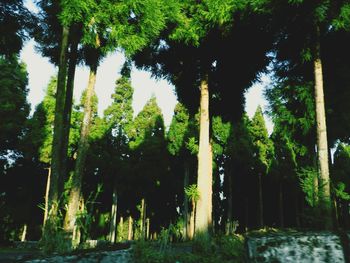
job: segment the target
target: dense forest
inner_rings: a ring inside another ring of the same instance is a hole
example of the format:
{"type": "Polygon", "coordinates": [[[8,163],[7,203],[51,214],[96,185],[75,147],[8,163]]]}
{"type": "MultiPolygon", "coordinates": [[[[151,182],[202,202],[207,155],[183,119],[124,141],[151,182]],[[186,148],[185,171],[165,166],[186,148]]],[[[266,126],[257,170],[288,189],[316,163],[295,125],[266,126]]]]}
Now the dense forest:
{"type": "Polygon", "coordinates": [[[37,0],[38,13],[29,12],[22,0],[1,0],[0,7],[0,243],[17,240],[39,240],[48,252],[60,250],[64,246],[76,247],[88,239],[107,240],[112,243],[130,240],[157,240],[166,229],[175,241],[191,240],[197,236],[240,233],[266,227],[328,230],[349,228],[350,177],[350,2],[345,0],[282,0],[86,0],[37,0]],[[135,117],[132,106],[133,92],[130,75],[132,67],[150,71],[155,78],[163,78],[175,86],[178,100],[170,127],[165,127],[162,112],[153,96],[135,117]],[[31,115],[28,100],[28,71],[18,55],[28,39],[34,39],[39,52],[57,66],[58,74],[51,77],[43,100],[31,115]],[[94,92],[97,70],[102,59],[114,51],[122,52],[127,59],[120,71],[121,77],[116,80],[112,101],[102,115],[98,116],[98,100],[94,92]],[[270,107],[265,113],[259,106],[251,119],[244,111],[244,92],[263,75],[272,78],[264,93],[270,107]],[[73,100],[75,70],[78,65],[86,65],[90,70],[88,84],[79,102],[73,100]],[[263,114],[269,115],[273,122],[273,132],[268,134],[263,114]]]}

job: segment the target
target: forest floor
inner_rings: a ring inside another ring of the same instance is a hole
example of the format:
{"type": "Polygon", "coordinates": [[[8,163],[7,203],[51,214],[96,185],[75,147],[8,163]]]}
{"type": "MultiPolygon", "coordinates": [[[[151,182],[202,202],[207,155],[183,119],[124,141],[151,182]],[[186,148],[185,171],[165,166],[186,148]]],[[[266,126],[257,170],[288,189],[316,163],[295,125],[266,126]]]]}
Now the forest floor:
{"type": "Polygon", "coordinates": [[[33,248],[19,248],[14,246],[0,247],[0,263],[21,263],[25,262],[30,263],[68,263],[72,262],[83,263],[92,263],[96,262],[109,263],[115,262],[126,263],[131,263],[131,252],[130,245],[120,244],[115,246],[104,247],[98,248],[77,250],[70,253],[65,254],[61,255],[56,254],[52,255],[44,255],[39,249],[33,248]]]}

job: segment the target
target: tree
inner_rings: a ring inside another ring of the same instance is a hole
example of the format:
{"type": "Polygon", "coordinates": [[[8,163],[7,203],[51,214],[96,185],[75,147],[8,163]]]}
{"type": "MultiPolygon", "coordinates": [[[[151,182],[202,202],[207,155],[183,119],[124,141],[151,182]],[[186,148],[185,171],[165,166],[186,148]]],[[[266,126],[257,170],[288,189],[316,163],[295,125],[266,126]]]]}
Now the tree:
{"type": "Polygon", "coordinates": [[[21,49],[23,45],[23,41],[28,38],[28,33],[33,29],[35,22],[34,16],[30,13],[28,9],[24,7],[23,0],[16,0],[14,1],[6,0],[1,3],[0,9],[0,37],[0,55],[4,55],[9,58],[14,54],[18,54],[21,49]]]}
{"type": "Polygon", "coordinates": [[[117,229],[118,196],[124,191],[126,191],[126,184],[125,184],[127,173],[125,167],[132,168],[128,166],[130,155],[129,141],[133,116],[132,101],[133,91],[128,74],[122,71],[122,77],[117,80],[114,94],[112,96],[113,101],[112,105],[107,108],[104,113],[104,120],[107,130],[104,136],[109,143],[105,146],[107,147],[108,155],[107,159],[111,163],[105,163],[109,168],[112,177],[111,179],[113,183],[113,198],[111,214],[110,230],[109,237],[111,242],[115,242],[115,237],[117,229]],[[108,147],[108,144],[113,147],[108,147]]]}
{"type": "Polygon", "coordinates": [[[260,228],[264,226],[263,204],[262,181],[262,176],[266,176],[270,168],[274,151],[272,142],[269,138],[264,119],[261,107],[259,105],[253,117],[249,127],[249,131],[253,142],[254,150],[253,156],[255,160],[255,171],[258,181],[258,224],[260,228]]]}
{"type": "Polygon", "coordinates": [[[1,120],[0,127],[0,158],[4,160],[6,159],[5,155],[9,153],[8,151],[13,151],[17,149],[19,140],[23,133],[24,124],[29,113],[29,105],[26,98],[28,92],[27,87],[28,80],[26,68],[24,64],[19,62],[16,57],[10,59],[0,58],[0,84],[1,88],[0,103],[0,116],[1,120]]]}

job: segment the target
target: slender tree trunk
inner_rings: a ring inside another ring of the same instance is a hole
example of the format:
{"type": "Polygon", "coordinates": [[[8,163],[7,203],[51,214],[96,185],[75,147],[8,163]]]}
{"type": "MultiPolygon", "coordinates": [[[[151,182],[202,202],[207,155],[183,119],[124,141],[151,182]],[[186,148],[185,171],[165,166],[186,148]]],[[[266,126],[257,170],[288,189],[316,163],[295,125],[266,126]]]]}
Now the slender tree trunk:
{"type": "Polygon", "coordinates": [[[196,203],[192,198],[192,209],[190,217],[190,224],[189,239],[192,240],[194,236],[195,230],[195,219],[196,207],[196,203]]]}
{"type": "Polygon", "coordinates": [[[21,242],[22,242],[26,241],[27,229],[27,224],[24,224],[22,233],[21,238],[21,242]]]}
{"type": "Polygon", "coordinates": [[[64,114],[64,109],[66,90],[65,85],[66,81],[67,69],[67,57],[66,59],[68,45],[69,27],[64,26],[62,30],[62,35],[60,51],[59,66],[58,77],[57,81],[56,102],[55,108],[54,129],[53,139],[52,146],[52,160],[51,164],[52,172],[50,178],[49,203],[49,211],[48,218],[52,218],[52,222],[53,224],[57,216],[58,208],[58,204],[60,196],[59,187],[59,181],[62,176],[61,163],[62,165],[62,146],[64,114]]]}
{"type": "Polygon", "coordinates": [[[51,171],[51,167],[49,167],[48,170],[47,182],[46,186],[45,199],[45,206],[44,215],[43,226],[45,227],[46,220],[47,220],[48,215],[49,195],[50,183],[51,171]]]}
{"type": "Polygon", "coordinates": [[[207,77],[202,79],[200,87],[201,92],[200,105],[200,130],[199,141],[198,164],[198,174],[197,185],[199,193],[199,198],[196,205],[195,226],[195,232],[199,234],[208,234],[212,224],[212,163],[210,141],[209,126],[210,122],[209,117],[209,90],[207,77]]]}
{"type": "Polygon", "coordinates": [[[319,41],[320,30],[317,26],[317,38],[315,48],[314,68],[315,88],[316,115],[317,131],[317,154],[319,167],[320,179],[319,190],[320,188],[320,197],[321,205],[324,210],[324,225],[326,229],[331,229],[332,227],[331,205],[329,172],[328,153],[327,131],[326,122],[323,81],[322,62],[320,52],[320,39],[319,41]]]}
{"type": "Polygon", "coordinates": [[[109,240],[111,243],[115,243],[116,239],[116,233],[117,215],[117,209],[118,199],[116,187],[114,187],[113,190],[112,202],[111,215],[110,229],[109,236],[109,240]]]}
{"type": "Polygon", "coordinates": [[[150,228],[150,220],[148,217],[146,220],[146,240],[150,239],[149,238],[150,228]]]}
{"type": "MultiPolygon", "coordinates": [[[[63,116],[64,116],[62,144],[62,164],[61,168],[62,172],[62,178],[60,178],[60,189],[63,189],[64,183],[68,177],[67,166],[67,161],[69,140],[69,136],[71,120],[71,116],[73,100],[73,95],[75,74],[78,54],[77,49],[80,38],[78,37],[73,37],[72,42],[70,48],[69,57],[69,61],[67,79],[66,96],[63,116]]],[[[77,34],[76,25],[73,34],[77,34]]]]}
{"type": "Polygon", "coordinates": [[[262,176],[260,172],[258,175],[258,192],[259,196],[258,205],[258,224],[260,228],[264,226],[263,215],[263,202],[262,185],[262,176]]]}
{"type": "Polygon", "coordinates": [[[131,216],[129,216],[128,223],[128,240],[132,240],[132,236],[133,230],[132,232],[133,228],[133,220],[131,216]]]}
{"type": "Polygon", "coordinates": [[[300,228],[301,225],[299,213],[299,200],[298,195],[296,192],[295,203],[295,211],[296,227],[300,228]]]}
{"type": "Polygon", "coordinates": [[[118,240],[119,242],[123,241],[124,237],[123,235],[124,231],[124,220],[122,216],[120,218],[118,230],[118,240]]]}
{"type": "Polygon", "coordinates": [[[283,200],[283,184],[281,180],[280,179],[279,186],[279,211],[280,227],[282,227],[283,229],[284,225],[284,217],[283,200]]]}
{"type": "Polygon", "coordinates": [[[146,212],[146,203],[144,198],[142,198],[141,203],[141,212],[140,217],[141,223],[140,227],[141,239],[145,239],[145,228],[146,212]]]}
{"type": "Polygon", "coordinates": [[[94,66],[90,68],[89,84],[88,84],[84,106],[84,114],[81,131],[76,163],[74,173],[72,177],[72,187],[70,191],[67,211],[64,224],[64,229],[68,232],[72,232],[74,228],[76,222],[76,218],[79,207],[79,201],[81,193],[82,177],[84,169],[85,163],[86,158],[89,145],[88,141],[90,129],[91,120],[92,116],[92,104],[96,79],[96,72],[97,68],[94,66]]]}
{"type": "Polygon", "coordinates": [[[226,235],[232,234],[233,228],[232,224],[233,222],[233,202],[232,183],[232,178],[231,174],[228,174],[228,188],[227,207],[227,216],[226,231],[226,235]]]}
{"type": "Polygon", "coordinates": [[[244,204],[245,210],[244,208],[245,212],[244,210],[245,214],[245,231],[248,231],[249,227],[248,228],[249,222],[249,217],[248,219],[249,213],[249,202],[247,196],[244,200],[244,204]]]}
{"type": "MultiPolygon", "coordinates": [[[[184,192],[184,229],[185,239],[187,239],[190,237],[190,233],[189,216],[189,209],[188,205],[189,199],[188,201],[188,197],[184,192]]],[[[189,184],[189,165],[187,161],[185,159],[184,161],[184,190],[189,184]]]]}

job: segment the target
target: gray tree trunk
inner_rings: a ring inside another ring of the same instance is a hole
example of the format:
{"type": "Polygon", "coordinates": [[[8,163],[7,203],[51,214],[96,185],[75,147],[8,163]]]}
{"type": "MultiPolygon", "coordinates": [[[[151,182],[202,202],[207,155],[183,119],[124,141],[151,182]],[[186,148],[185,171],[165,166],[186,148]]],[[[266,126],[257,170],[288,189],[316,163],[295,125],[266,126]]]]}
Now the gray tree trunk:
{"type": "Polygon", "coordinates": [[[322,62],[320,52],[319,28],[317,26],[317,39],[315,47],[314,67],[315,91],[316,114],[317,132],[317,153],[319,169],[320,179],[319,177],[320,203],[321,207],[324,211],[323,210],[324,218],[324,225],[326,229],[331,229],[332,227],[331,199],[330,192],[329,164],[328,161],[328,148],[327,135],[326,118],[325,109],[324,94],[323,81],[322,62]]]}
{"type": "Polygon", "coordinates": [[[79,209],[79,203],[81,192],[82,178],[84,170],[85,162],[89,145],[88,138],[89,140],[90,127],[92,115],[92,105],[94,93],[94,89],[96,81],[96,67],[90,67],[90,74],[89,79],[84,106],[84,114],[81,131],[79,144],[78,148],[77,157],[74,174],[72,176],[72,186],[70,190],[67,213],[65,218],[64,227],[65,231],[69,232],[73,232],[76,221],[77,213],[79,209]]]}
{"type": "MultiPolygon", "coordinates": [[[[188,197],[184,192],[184,231],[185,239],[188,239],[190,236],[190,231],[189,212],[188,197]]],[[[184,190],[189,184],[189,165],[187,161],[185,159],[184,164],[184,190]]]]}
{"type": "Polygon", "coordinates": [[[210,141],[209,126],[210,122],[209,117],[209,90],[207,77],[202,79],[200,87],[201,94],[200,101],[200,130],[199,141],[198,164],[198,171],[197,186],[199,194],[199,198],[196,205],[195,226],[195,234],[208,234],[212,224],[212,163],[210,141]]]}
{"type": "Polygon", "coordinates": [[[260,228],[264,226],[263,213],[263,202],[262,185],[262,176],[260,172],[258,175],[258,192],[259,196],[258,205],[258,224],[260,228]]]}
{"type": "Polygon", "coordinates": [[[73,40],[71,44],[69,55],[69,61],[67,79],[66,94],[64,110],[63,136],[62,145],[62,164],[61,168],[62,172],[62,178],[60,178],[60,189],[63,189],[64,183],[68,177],[67,166],[67,161],[69,141],[69,136],[71,120],[71,116],[73,100],[74,81],[77,61],[77,49],[79,40],[77,37],[73,37],[73,40]]]}
{"type": "Polygon", "coordinates": [[[48,219],[52,217],[53,223],[57,217],[58,209],[58,204],[61,193],[59,191],[59,181],[62,177],[62,171],[61,167],[62,161],[62,146],[64,115],[63,117],[66,91],[66,85],[65,87],[67,72],[67,53],[68,45],[69,27],[64,26],[62,30],[62,35],[60,51],[59,66],[58,77],[57,82],[56,101],[55,110],[54,127],[52,147],[52,157],[51,166],[52,170],[50,178],[49,202],[48,203],[49,210],[48,219]]]}
{"type": "Polygon", "coordinates": [[[111,215],[110,227],[109,236],[109,240],[111,243],[115,243],[116,239],[117,221],[117,211],[118,199],[116,187],[114,187],[113,190],[112,202],[111,215]]]}

